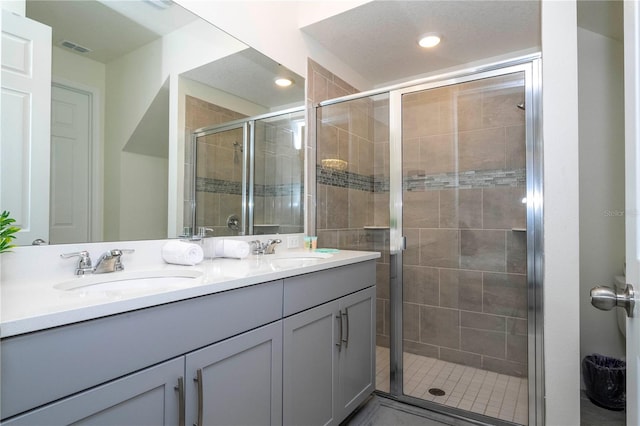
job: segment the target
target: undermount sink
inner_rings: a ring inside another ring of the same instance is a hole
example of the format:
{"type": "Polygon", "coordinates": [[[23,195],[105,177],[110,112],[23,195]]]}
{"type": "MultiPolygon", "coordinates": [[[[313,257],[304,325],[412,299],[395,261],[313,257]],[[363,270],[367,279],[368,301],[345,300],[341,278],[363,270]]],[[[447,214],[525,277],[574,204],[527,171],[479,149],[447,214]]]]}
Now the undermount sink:
{"type": "Polygon", "coordinates": [[[331,258],[334,254],[317,252],[307,251],[309,252],[291,252],[277,253],[273,259],[282,260],[288,259],[297,260],[313,260],[326,259],[331,258]]]}
{"type": "Polygon", "coordinates": [[[158,291],[183,287],[195,284],[197,279],[201,278],[204,274],[200,271],[183,269],[169,269],[165,270],[141,271],[123,271],[104,274],[89,275],[76,278],[55,284],[54,288],[65,291],[80,292],[84,294],[91,293],[121,293],[147,291],[158,291]]]}
{"type": "Polygon", "coordinates": [[[334,255],[328,253],[310,252],[299,252],[279,253],[270,259],[272,267],[279,269],[287,269],[289,268],[306,266],[316,264],[321,260],[330,258],[334,255]]]}

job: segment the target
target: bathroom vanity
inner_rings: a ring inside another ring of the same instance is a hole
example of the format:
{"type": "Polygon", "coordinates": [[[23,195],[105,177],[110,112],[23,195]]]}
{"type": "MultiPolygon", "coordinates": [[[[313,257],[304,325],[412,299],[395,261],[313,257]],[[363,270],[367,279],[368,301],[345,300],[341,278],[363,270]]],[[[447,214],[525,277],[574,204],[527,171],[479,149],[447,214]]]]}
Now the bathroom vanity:
{"type": "Polygon", "coordinates": [[[203,271],[202,280],[185,288],[154,294],[126,297],[101,303],[94,298],[86,309],[77,306],[66,312],[48,313],[55,327],[43,327],[46,317],[7,320],[8,331],[23,330],[2,338],[2,424],[67,424],[74,423],[178,425],[190,424],[338,424],[373,391],[375,384],[375,262],[378,253],[342,251],[329,258],[299,261],[285,257],[252,256],[244,260],[216,259],[191,268],[203,271]],[[93,318],[87,317],[89,311],[100,312],[93,318]],[[57,324],[64,316],[69,323],[57,324]]]}

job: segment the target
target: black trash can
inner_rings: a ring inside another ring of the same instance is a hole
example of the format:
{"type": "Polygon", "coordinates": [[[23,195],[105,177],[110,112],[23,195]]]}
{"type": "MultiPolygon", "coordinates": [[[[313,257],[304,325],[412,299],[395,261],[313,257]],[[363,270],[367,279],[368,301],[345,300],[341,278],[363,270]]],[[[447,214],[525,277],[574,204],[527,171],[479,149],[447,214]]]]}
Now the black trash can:
{"type": "Polygon", "coordinates": [[[597,354],[593,354],[585,357],[582,361],[582,373],[586,388],[586,393],[590,400],[598,405],[611,410],[624,410],[626,403],[626,363],[622,360],[597,354]]]}

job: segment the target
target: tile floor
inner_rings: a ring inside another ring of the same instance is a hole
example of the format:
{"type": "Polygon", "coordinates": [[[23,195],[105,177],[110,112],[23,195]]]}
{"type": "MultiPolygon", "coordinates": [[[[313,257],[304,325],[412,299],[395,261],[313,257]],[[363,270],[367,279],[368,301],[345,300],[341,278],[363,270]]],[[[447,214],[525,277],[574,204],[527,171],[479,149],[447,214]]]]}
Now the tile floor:
{"type": "MultiPolygon", "coordinates": [[[[406,395],[454,407],[524,425],[528,424],[528,387],[526,378],[515,377],[409,353],[405,353],[403,361],[404,371],[404,391],[406,395]],[[439,388],[446,392],[444,396],[436,396],[429,393],[430,388],[439,388]]],[[[376,378],[376,389],[385,392],[389,392],[389,348],[377,347],[376,378]]]]}
{"type": "Polygon", "coordinates": [[[456,426],[476,426],[478,423],[467,422],[467,421],[406,404],[386,398],[380,395],[374,394],[349,417],[340,426],[456,426]]]}

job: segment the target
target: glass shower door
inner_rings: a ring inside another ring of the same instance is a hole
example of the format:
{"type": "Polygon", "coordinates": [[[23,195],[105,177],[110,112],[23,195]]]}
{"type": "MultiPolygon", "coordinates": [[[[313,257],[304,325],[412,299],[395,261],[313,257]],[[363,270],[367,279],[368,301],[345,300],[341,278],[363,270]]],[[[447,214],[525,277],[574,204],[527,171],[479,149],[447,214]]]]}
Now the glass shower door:
{"type": "Polygon", "coordinates": [[[540,152],[535,107],[539,92],[539,63],[534,61],[483,72],[429,80],[424,84],[322,102],[316,109],[316,228],[320,245],[345,249],[381,251],[382,257],[377,261],[376,338],[376,390],[406,403],[491,424],[536,424],[542,418],[540,289],[541,283],[540,230],[542,226],[540,152]]]}
{"type": "Polygon", "coordinates": [[[240,124],[227,127],[223,127],[195,134],[195,204],[194,233],[201,226],[213,229],[213,235],[222,236],[244,235],[244,211],[246,207],[243,201],[246,196],[246,179],[243,166],[245,161],[245,135],[247,131],[247,125],[240,124]]]}
{"type": "Polygon", "coordinates": [[[524,72],[518,72],[422,90],[405,90],[401,97],[402,155],[402,234],[406,239],[406,248],[402,253],[402,389],[405,396],[510,422],[527,424],[528,420],[528,327],[527,246],[525,100],[524,72]]]}

